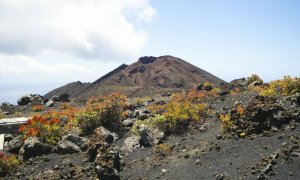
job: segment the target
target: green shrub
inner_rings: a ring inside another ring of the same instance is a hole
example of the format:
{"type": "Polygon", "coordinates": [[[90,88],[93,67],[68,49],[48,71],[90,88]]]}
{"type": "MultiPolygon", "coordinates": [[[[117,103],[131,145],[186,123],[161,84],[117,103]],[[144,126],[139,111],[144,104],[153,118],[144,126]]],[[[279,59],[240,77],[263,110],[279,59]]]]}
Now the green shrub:
{"type": "Polygon", "coordinates": [[[96,99],[90,100],[86,108],[79,112],[76,116],[77,121],[81,129],[83,134],[89,134],[96,128],[100,126],[103,126],[107,128],[114,128],[121,125],[121,121],[122,123],[124,109],[126,105],[126,97],[123,95],[117,93],[113,93],[113,94],[97,99],[97,101],[93,101],[96,99]]]}
{"type": "Polygon", "coordinates": [[[19,165],[20,163],[16,156],[14,155],[7,155],[2,152],[0,152],[0,176],[4,177],[7,174],[11,172],[16,169],[19,165]]]}

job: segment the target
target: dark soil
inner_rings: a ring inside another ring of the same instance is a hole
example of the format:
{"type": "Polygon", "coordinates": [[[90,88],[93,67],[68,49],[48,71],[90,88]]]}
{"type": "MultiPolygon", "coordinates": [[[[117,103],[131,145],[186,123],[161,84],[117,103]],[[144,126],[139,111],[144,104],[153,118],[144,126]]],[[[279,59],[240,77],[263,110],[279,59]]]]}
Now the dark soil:
{"type": "MultiPolygon", "coordinates": [[[[171,154],[164,156],[160,153],[158,153],[155,147],[145,147],[139,148],[130,153],[122,154],[122,161],[124,165],[119,173],[121,179],[166,179],[171,180],[219,179],[284,179],[299,179],[300,175],[300,127],[299,119],[290,121],[277,129],[267,130],[257,134],[247,134],[244,139],[232,133],[226,134],[222,131],[221,124],[218,118],[218,114],[226,112],[235,107],[237,102],[245,106],[258,94],[254,92],[245,92],[232,96],[220,97],[207,99],[207,103],[212,110],[211,114],[205,119],[201,125],[196,125],[187,130],[185,134],[169,136],[164,142],[172,149],[171,154]]],[[[85,153],[61,155],[54,153],[37,157],[24,162],[17,171],[5,177],[8,179],[55,179],[54,176],[58,179],[96,179],[97,177],[94,167],[94,162],[89,162],[89,156],[85,153]]],[[[116,143],[121,149],[123,138],[116,143]]],[[[287,104],[285,108],[290,107],[287,104]]]]}

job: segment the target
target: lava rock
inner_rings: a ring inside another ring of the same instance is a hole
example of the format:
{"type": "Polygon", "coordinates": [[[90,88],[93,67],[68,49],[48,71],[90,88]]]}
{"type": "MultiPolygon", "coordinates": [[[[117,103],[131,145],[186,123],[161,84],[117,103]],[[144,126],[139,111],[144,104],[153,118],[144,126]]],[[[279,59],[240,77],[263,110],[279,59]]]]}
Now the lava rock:
{"type": "Polygon", "coordinates": [[[27,160],[32,157],[39,156],[45,154],[47,154],[51,152],[51,147],[48,145],[41,142],[36,138],[35,137],[33,138],[31,137],[26,140],[25,141],[23,147],[20,149],[19,154],[21,154],[23,156],[24,160],[27,160]]]}
{"type": "Polygon", "coordinates": [[[14,153],[18,153],[21,148],[22,148],[23,144],[22,136],[18,136],[14,138],[8,142],[7,147],[5,147],[5,149],[7,152],[14,153]]]}
{"type": "Polygon", "coordinates": [[[4,139],[5,142],[8,142],[14,139],[14,136],[11,134],[5,134],[4,139]]]}
{"type": "Polygon", "coordinates": [[[129,136],[131,137],[127,137],[124,141],[123,143],[122,150],[124,150],[130,152],[134,151],[135,149],[139,147],[139,142],[140,138],[136,136],[129,136]]]}
{"type": "Polygon", "coordinates": [[[224,96],[229,94],[229,91],[227,90],[221,90],[219,93],[220,96],[224,96]]]}
{"type": "Polygon", "coordinates": [[[81,152],[81,149],[75,144],[71,142],[66,140],[64,140],[60,141],[57,145],[56,153],[57,152],[59,154],[71,154],[79,152],[81,152]]]}
{"type": "Polygon", "coordinates": [[[127,127],[131,127],[133,124],[135,120],[133,119],[127,119],[123,121],[122,124],[123,126],[127,127]]]}
{"type": "Polygon", "coordinates": [[[50,100],[46,103],[47,108],[48,107],[53,107],[54,105],[54,101],[50,100]]]}
{"type": "Polygon", "coordinates": [[[93,133],[90,138],[88,151],[87,152],[89,156],[89,159],[92,163],[96,157],[99,148],[100,148],[107,145],[111,145],[115,143],[115,142],[118,138],[117,134],[113,133],[101,126],[102,127],[96,128],[93,132],[93,133]]]}
{"type": "Polygon", "coordinates": [[[40,173],[37,175],[36,176],[34,179],[48,179],[57,180],[61,179],[60,172],[56,170],[46,170],[48,171],[44,171],[40,173]]]}
{"type": "Polygon", "coordinates": [[[144,108],[139,108],[141,109],[136,109],[133,114],[134,114],[134,117],[141,120],[144,120],[150,117],[150,113],[151,113],[148,109],[144,108]]]}
{"type": "Polygon", "coordinates": [[[31,103],[31,96],[29,95],[25,95],[23,96],[17,101],[18,105],[22,106],[25,105],[29,105],[27,104],[31,103]]]}
{"type": "Polygon", "coordinates": [[[147,147],[159,144],[160,143],[161,143],[164,138],[164,133],[160,131],[156,128],[152,128],[148,126],[144,125],[139,126],[137,129],[139,133],[141,138],[140,139],[140,144],[143,146],[147,147]]]}
{"type": "Polygon", "coordinates": [[[119,173],[121,166],[121,159],[118,152],[108,145],[103,145],[98,149],[98,153],[94,162],[95,168],[95,172],[96,172],[99,179],[104,180],[119,180],[120,178],[119,173]]]}
{"type": "Polygon", "coordinates": [[[74,134],[69,134],[67,135],[66,135],[62,137],[62,141],[68,141],[73,143],[77,146],[83,151],[87,150],[88,146],[88,141],[86,139],[74,134]]]}
{"type": "Polygon", "coordinates": [[[118,136],[116,133],[111,132],[102,126],[99,127],[94,130],[95,135],[96,134],[100,135],[105,139],[103,140],[109,144],[111,144],[115,143],[116,139],[117,141],[119,137],[118,136]]]}
{"type": "Polygon", "coordinates": [[[68,102],[71,100],[69,99],[70,95],[65,93],[58,96],[58,101],[63,102],[68,102]]]}

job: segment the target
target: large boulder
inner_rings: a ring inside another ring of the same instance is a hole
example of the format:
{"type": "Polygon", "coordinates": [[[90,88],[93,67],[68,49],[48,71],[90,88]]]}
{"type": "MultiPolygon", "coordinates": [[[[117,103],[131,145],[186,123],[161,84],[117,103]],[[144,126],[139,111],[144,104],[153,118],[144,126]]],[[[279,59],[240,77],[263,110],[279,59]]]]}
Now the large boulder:
{"type": "Polygon", "coordinates": [[[64,140],[60,141],[57,145],[56,152],[59,154],[69,154],[81,152],[81,149],[75,144],[71,142],[66,140],[64,140]]]}
{"type": "Polygon", "coordinates": [[[68,102],[71,100],[69,99],[70,95],[65,93],[58,96],[58,101],[64,102],[68,102]]]}
{"type": "Polygon", "coordinates": [[[12,153],[18,153],[21,148],[23,145],[23,143],[22,136],[18,136],[14,138],[8,142],[6,147],[5,148],[6,151],[12,153]]]}
{"type": "Polygon", "coordinates": [[[31,102],[38,103],[42,103],[44,98],[44,97],[38,94],[31,94],[30,97],[31,102]]]}
{"type": "Polygon", "coordinates": [[[34,137],[29,137],[31,138],[26,139],[23,146],[20,150],[19,153],[23,156],[24,160],[26,160],[32,157],[39,156],[45,154],[47,154],[51,152],[51,147],[49,145],[42,143],[39,139],[34,137]]]}
{"type": "Polygon", "coordinates": [[[53,107],[54,105],[54,101],[53,100],[49,100],[48,103],[47,101],[45,105],[48,107],[53,107]]]}
{"type": "Polygon", "coordinates": [[[144,125],[142,125],[137,128],[137,129],[140,135],[140,144],[143,146],[147,147],[159,144],[160,143],[161,143],[164,138],[164,133],[160,131],[156,128],[151,127],[144,125]]]}
{"type": "Polygon", "coordinates": [[[22,106],[23,105],[29,105],[27,104],[31,103],[31,98],[30,100],[31,96],[29,95],[25,95],[23,96],[17,101],[18,105],[22,106]]]}
{"type": "Polygon", "coordinates": [[[121,159],[119,155],[119,152],[115,150],[112,146],[103,144],[98,150],[98,153],[96,157],[94,162],[95,170],[99,179],[104,180],[118,180],[120,179],[118,171],[119,172],[121,168],[121,159]]]}
{"type": "Polygon", "coordinates": [[[23,96],[17,101],[18,105],[22,106],[23,105],[27,105],[31,103],[34,103],[39,104],[43,103],[43,98],[44,100],[43,96],[42,96],[38,94],[28,94],[23,96]]]}
{"type": "Polygon", "coordinates": [[[133,124],[137,119],[134,118],[132,119],[129,118],[125,120],[122,122],[122,125],[126,127],[130,127],[134,125],[133,124]]]}
{"type": "Polygon", "coordinates": [[[88,147],[88,141],[86,139],[75,134],[69,134],[67,135],[66,135],[62,137],[62,141],[68,141],[73,143],[79,147],[82,151],[85,151],[88,147]]]}
{"type": "Polygon", "coordinates": [[[142,107],[137,109],[136,109],[133,114],[134,114],[134,118],[141,119],[139,120],[144,120],[150,117],[150,113],[151,113],[149,110],[144,107],[142,107]]]}
{"type": "Polygon", "coordinates": [[[88,154],[90,157],[90,161],[94,161],[94,160],[96,157],[98,150],[99,149],[103,146],[110,145],[114,144],[115,142],[118,138],[117,134],[113,133],[101,126],[102,127],[96,128],[93,132],[93,133],[90,138],[89,143],[88,154]]]}
{"type": "Polygon", "coordinates": [[[117,134],[112,132],[108,130],[102,126],[99,127],[94,130],[94,134],[101,135],[105,142],[109,143],[107,144],[111,144],[115,143],[116,139],[117,141],[118,139],[119,138],[117,134]]]}
{"type": "Polygon", "coordinates": [[[135,150],[135,149],[139,147],[139,143],[140,139],[138,136],[131,136],[129,137],[128,137],[124,140],[122,148],[122,150],[129,152],[131,152],[135,150]]]}
{"type": "Polygon", "coordinates": [[[227,84],[227,86],[231,86],[233,88],[242,88],[243,89],[247,87],[247,82],[246,78],[242,78],[240,79],[236,79],[229,82],[231,83],[227,84]]]}

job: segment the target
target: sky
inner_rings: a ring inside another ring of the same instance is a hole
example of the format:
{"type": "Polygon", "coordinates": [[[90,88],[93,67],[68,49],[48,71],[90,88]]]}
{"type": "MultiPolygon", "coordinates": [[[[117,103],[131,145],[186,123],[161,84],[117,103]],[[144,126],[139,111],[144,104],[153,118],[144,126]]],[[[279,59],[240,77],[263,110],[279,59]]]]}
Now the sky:
{"type": "Polygon", "coordinates": [[[193,0],[186,1],[176,0],[36,0],[0,0],[0,102],[8,101],[14,104],[23,94],[32,93],[44,94],[55,88],[73,81],[92,82],[123,63],[129,64],[137,61],[140,56],[154,56],[171,55],[185,60],[227,81],[248,76],[254,73],[258,74],[266,81],[280,78],[285,75],[300,76],[300,1],[296,0],[193,0]]]}

